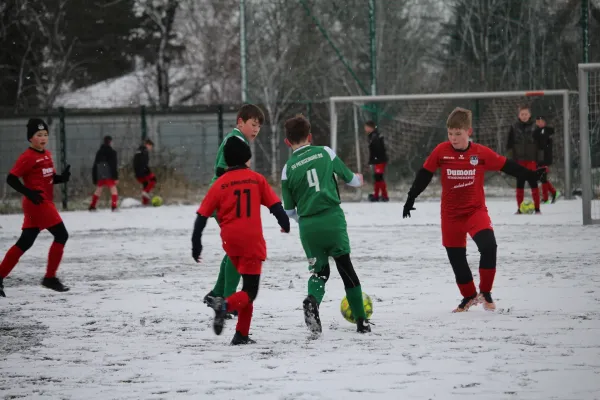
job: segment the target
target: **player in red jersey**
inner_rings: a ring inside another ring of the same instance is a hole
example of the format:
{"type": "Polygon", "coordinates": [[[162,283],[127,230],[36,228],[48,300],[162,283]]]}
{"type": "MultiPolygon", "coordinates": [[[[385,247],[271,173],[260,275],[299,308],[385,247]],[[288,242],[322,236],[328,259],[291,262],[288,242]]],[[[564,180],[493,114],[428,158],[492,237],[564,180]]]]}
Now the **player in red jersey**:
{"type": "Polygon", "coordinates": [[[27,128],[27,138],[31,145],[18,159],[8,175],[6,181],[11,187],[24,196],[22,202],[24,217],[21,235],[16,244],[9,249],[0,265],[0,296],[6,297],[3,288],[3,279],[8,276],[21,257],[33,244],[41,230],[47,229],[54,237],[49,253],[46,273],[41,285],[61,293],[70,290],[60,282],[56,275],[68,237],[66,228],[53,202],[53,184],[68,182],[70,177],[70,166],[66,167],[62,174],[57,175],[55,171],[51,153],[45,149],[48,142],[48,126],[43,120],[34,118],[28,121],[27,128]],[[23,178],[23,184],[19,179],[23,178]]]}
{"type": "Polygon", "coordinates": [[[250,170],[246,164],[251,158],[250,147],[241,138],[231,137],[224,146],[224,157],[229,169],[212,184],[198,211],[192,238],[192,255],[194,260],[199,262],[202,249],[201,236],[209,217],[216,211],[221,231],[221,236],[224,250],[243,279],[243,289],[226,298],[218,297],[209,297],[206,303],[215,310],[213,327],[216,334],[221,335],[226,314],[234,311],[238,311],[238,320],[232,345],[254,343],[248,336],[253,312],[253,304],[258,292],[262,263],[266,258],[266,245],[263,235],[261,216],[261,205],[268,207],[285,233],[289,232],[290,228],[289,218],[285,212],[280,200],[262,175],[250,170]]]}
{"type": "Polygon", "coordinates": [[[495,306],[491,294],[496,268],[496,252],[497,246],[491,220],[486,207],[484,189],[484,171],[502,171],[512,176],[533,181],[538,181],[538,174],[497,153],[485,146],[470,142],[469,138],[472,133],[472,115],[470,110],[457,108],[448,116],[447,125],[449,141],[440,144],[432,151],[414,180],[404,207],[403,218],[410,217],[416,199],[427,187],[437,169],[441,170],[442,193],[441,198],[441,219],[442,241],[455,275],[456,281],[463,299],[454,312],[468,311],[469,307],[482,303],[486,310],[494,310],[495,306]],[[479,265],[480,283],[478,295],[466,257],[466,243],[467,233],[471,236],[477,246],[481,256],[479,265]]]}

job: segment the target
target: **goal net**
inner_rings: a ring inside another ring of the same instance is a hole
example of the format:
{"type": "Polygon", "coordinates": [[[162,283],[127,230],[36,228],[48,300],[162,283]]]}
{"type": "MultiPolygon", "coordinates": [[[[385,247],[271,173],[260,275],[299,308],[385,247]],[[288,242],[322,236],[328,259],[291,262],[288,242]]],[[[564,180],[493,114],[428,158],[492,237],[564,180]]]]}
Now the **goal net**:
{"type": "MultiPolygon", "coordinates": [[[[456,107],[468,108],[473,112],[473,141],[487,146],[501,154],[505,154],[510,126],[517,121],[519,105],[528,105],[531,109],[533,119],[541,115],[555,131],[553,142],[553,164],[550,168],[549,180],[567,197],[571,197],[572,187],[579,185],[579,178],[572,167],[578,163],[578,140],[572,133],[578,130],[578,100],[575,92],[571,93],[566,90],[551,91],[460,93],[446,93],[442,94],[336,97],[330,98],[331,145],[348,166],[364,174],[366,183],[373,182],[372,170],[368,163],[368,141],[362,125],[368,120],[375,120],[379,130],[384,137],[389,161],[386,170],[386,180],[392,196],[403,199],[415,175],[432,149],[441,142],[447,140],[446,120],[449,113],[456,107]]],[[[498,195],[507,196],[514,195],[515,180],[500,173],[486,174],[486,193],[491,196],[498,195]]],[[[441,188],[436,177],[425,195],[437,196],[441,188]]]]}
{"type": "Polygon", "coordinates": [[[579,112],[581,161],[580,165],[581,181],[581,192],[583,204],[583,221],[584,225],[593,224],[600,224],[600,64],[579,64],[579,112]]]}

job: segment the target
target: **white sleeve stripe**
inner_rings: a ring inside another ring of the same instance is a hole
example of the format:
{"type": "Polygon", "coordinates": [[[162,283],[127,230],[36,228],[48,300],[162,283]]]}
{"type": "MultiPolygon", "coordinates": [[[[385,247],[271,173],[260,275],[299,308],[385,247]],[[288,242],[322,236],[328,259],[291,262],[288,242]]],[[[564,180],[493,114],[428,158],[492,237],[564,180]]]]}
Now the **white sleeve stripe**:
{"type": "Polygon", "coordinates": [[[332,160],[336,158],[336,155],[334,151],[329,147],[328,146],[324,146],[324,148],[327,152],[332,160]]]}
{"type": "Polygon", "coordinates": [[[349,182],[347,184],[348,186],[355,187],[359,187],[361,186],[360,179],[357,174],[354,174],[353,179],[349,182]]]}
{"type": "Polygon", "coordinates": [[[281,180],[287,180],[287,164],[285,164],[283,169],[282,172],[281,180]]]}

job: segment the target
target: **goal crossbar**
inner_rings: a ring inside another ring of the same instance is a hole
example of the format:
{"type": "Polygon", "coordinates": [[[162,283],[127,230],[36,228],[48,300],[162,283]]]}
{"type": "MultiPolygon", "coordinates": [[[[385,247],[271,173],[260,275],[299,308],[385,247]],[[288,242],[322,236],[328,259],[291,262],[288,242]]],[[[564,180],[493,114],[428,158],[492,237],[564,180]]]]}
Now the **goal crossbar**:
{"type": "Polygon", "coordinates": [[[570,117],[570,110],[569,95],[579,93],[576,91],[570,91],[566,89],[560,89],[558,90],[503,91],[491,92],[438,93],[430,94],[409,94],[387,95],[349,96],[334,96],[329,98],[330,110],[331,148],[337,152],[338,148],[338,137],[336,103],[354,103],[358,105],[369,103],[391,101],[432,100],[488,99],[493,98],[520,97],[538,97],[549,96],[562,97],[563,119],[564,158],[565,168],[565,198],[572,198],[571,156],[571,144],[570,117]]]}

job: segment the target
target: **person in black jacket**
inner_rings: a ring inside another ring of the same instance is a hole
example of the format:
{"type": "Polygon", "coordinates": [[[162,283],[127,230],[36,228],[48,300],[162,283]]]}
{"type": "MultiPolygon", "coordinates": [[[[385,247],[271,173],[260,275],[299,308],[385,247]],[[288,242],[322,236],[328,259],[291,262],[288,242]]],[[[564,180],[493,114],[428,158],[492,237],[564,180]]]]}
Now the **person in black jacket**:
{"type": "Polygon", "coordinates": [[[117,187],[118,183],[118,170],[117,153],[112,147],[112,136],[105,136],[102,144],[96,154],[92,169],[92,179],[96,189],[92,197],[91,203],[89,207],[89,211],[96,211],[96,207],[98,200],[102,193],[104,187],[108,187],[111,194],[111,208],[113,212],[117,209],[118,195],[117,187]]]}
{"type": "Polygon", "coordinates": [[[539,115],[536,119],[536,124],[537,128],[535,134],[538,145],[543,154],[542,158],[538,164],[538,168],[544,169],[541,176],[542,190],[542,201],[547,204],[550,202],[549,197],[550,193],[552,196],[551,203],[555,203],[560,194],[548,179],[549,170],[549,166],[552,165],[553,159],[553,141],[552,137],[554,134],[554,127],[547,126],[545,118],[539,115]]]}
{"type": "Polygon", "coordinates": [[[135,176],[138,182],[142,184],[142,204],[147,206],[150,202],[150,193],[156,184],[156,176],[151,171],[149,167],[149,152],[152,151],[154,144],[150,139],[146,139],[143,145],[139,147],[133,158],[133,164],[135,176]]]}
{"type": "Polygon", "coordinates": [[[373,202],[383,201],[385,202],[389,201],[386,182],[385,181],[384,176],[386,165],[388,160],[383,136],[378,132],[377,127],[374,121],[367,121],[364,126],[365,131],[368,136],[369,144],[369,165],[373,165],[374,175],[374,193],[369,195],[369,200],[373,202]]]}
{"type": "MultiPolygon", "coordinates": [[[[531,112],[529,106],[519,106],[518,121],[510,127],[507,146],[507,158],[512,159],[520,165],[533,171],[537,171],[537,164],[541,157],[540,151],[538,145],[535,135],[536,126],[534,122],[531,118],[531,112]]],[[[537,180],[527,180],[530,186],[536,214],[540,214],[540,198],[537,180]]],[[[517,179],[516,197],[518,206],[516,214],[521,214],[520,207],[524,199],[524,189],[526,180],[522,177],[517,179]]]]}

